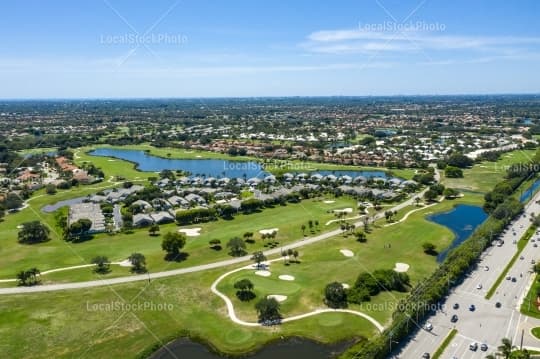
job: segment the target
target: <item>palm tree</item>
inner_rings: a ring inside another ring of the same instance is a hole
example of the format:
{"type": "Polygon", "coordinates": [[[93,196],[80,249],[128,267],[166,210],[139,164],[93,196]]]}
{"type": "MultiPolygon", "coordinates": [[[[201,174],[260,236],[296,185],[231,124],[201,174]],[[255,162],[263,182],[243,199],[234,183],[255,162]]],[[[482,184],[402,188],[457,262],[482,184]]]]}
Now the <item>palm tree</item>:
{"type": "Polygon", "coordinates": [[[502,356],[506,359],[507,359],[511,356],[512,350],[516,347],[513,347],[511,340],[507,338],[503,338],[501,342],[503,343],[497,348],[499,352],[496,354],[502,356]]]}

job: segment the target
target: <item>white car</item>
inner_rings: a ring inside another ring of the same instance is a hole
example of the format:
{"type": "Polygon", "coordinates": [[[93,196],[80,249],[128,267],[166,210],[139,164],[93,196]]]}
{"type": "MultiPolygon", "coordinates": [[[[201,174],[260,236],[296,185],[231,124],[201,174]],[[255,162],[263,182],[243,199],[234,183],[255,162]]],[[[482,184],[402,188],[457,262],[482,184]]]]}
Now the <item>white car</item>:
{"type": "Polygon", "coordinates": [[[476,287],[476,289],[480,290],[481,288],[482,290],[482,284],[478,284],[476,287]]]}
{"type": "Polygon", "coordinates": [[[424,327],[425,330],[430,331],[433,329],[433,325],[429,322],[428,321],[424,327]]]}

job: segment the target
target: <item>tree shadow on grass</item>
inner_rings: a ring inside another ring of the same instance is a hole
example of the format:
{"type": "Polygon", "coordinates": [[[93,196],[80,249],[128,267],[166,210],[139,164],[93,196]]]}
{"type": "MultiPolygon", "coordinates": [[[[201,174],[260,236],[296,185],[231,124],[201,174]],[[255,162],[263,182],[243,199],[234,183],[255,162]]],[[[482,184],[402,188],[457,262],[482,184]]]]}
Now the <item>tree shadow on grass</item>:
{"type": "Polygon", "coordinates": [[[167,261],[180,262],[185,260],[189,257],[189,253],[183,252],[181,252],[177,254],[170,253],[166,254],[164,258],[167,261]]]}

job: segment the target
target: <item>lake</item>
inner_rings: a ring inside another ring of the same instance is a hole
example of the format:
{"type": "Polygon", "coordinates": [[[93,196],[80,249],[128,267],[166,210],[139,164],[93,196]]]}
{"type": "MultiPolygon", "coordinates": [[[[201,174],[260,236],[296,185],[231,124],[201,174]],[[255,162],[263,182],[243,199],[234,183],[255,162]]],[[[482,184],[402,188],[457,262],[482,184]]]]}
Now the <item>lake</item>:
{"type": "MultiPolygon", "coordinates": [[[[193,176],[200,175],[204,175],[209,177],[250,178],[254,177],[263,178],[268,175],[260,164],[252,161],[234,161],[218,159],[174,159],[158,157],[141,150],[132,150],[105,148],[100,148],[89,152],[90,155],[95,156],[110,157],[129,161],[135,164],[138,170],[150,172],[159,172],[163,170],[181,170],[189,172],[193,176]]],[[[337,177],[347,175],[355,177],[360,175],[366,177],[387,177],[385,171],[325,170],[310,173],[318,173],[325,175],[333,174],[337,177]]]]}
{"type": "MultiPolygon", "coordinates": [[[[305,339],[297,338],[290,338],[288,339],[274,342],[265,346],[259,351],[253,354],[240,357],[246,359],[296,359],[300,358],[319,359],[323,359],[334,358],[346,349],[352,343],[339,343],[331,345],[325,345],[305,339]]],[[[230,357],[221,356],[212,352],[205,346],[185,338],[182,338],[167,344],[167,349],[161,348],[149,357],[152,359],[173,359],[178,358],[201,359],[221,359],[230,357]]]]}
{"type": "Polygon", "coordinates": [[[452,243],[445,249],[438,254],[437,259],[438,262],[442,262],[446,257],[450,250],[454,249],[466,240],[473,233],[476,228],[486,220],[488,216],[481,207],[477,206],[460,204],[456,206],[448,212],[439,213],[426,217],[431,221],[444,226],[450,229],[454,233],[455,237],[452,243]]]}

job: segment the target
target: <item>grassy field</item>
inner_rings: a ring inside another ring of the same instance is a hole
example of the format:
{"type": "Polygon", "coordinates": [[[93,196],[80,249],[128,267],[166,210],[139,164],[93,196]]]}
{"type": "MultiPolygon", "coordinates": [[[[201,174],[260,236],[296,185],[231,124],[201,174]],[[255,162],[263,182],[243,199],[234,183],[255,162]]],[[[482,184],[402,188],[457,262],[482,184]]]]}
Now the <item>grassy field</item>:
{"type": "Polygon", "coordinates": [[[485,161],[475,165],[472,168],[463,170],[464,178],[446,178],[441,170],[442,179],[442,183],[448,187],[475,192],[485,193],[491,190],[496,184],[502,180],[508,167],[513,163],[528,162],[534,157],[535,150],[519,150],[503,154],[498,162],[489,162],[485,161]]]}
{"type": "MultiPolygon", "coordinates": [[[[224,302],[209,291],[210,285],[220,274],[232,269],[231,267],[160,280],[153,280],[147,288],[148,282],[142,282],[92,289],[0,297],[0,352],[23,358],[68,357],[133,357],[154,345],[168,341],[179,335],[188,335],[208,341],[220,351],[238,353],[252,350],[270,340],[285,336],[299,335],[324,342],[371,336],[375,329],[364,319],[341,313],[330,313],[286,324],[276,328],[246,328],[233,324],[226,316],[224,302]],[[140,310],[136,308],[108,311],[103,305],[122,300],[157,306],[168,305],[167,310],[140,310]]],[[[378,268],[393,268],[396,261],[412,264],[409,272],[413,283],[423,280],[436,266],[435,258],[423,253],[421,245],[424,241],[432,241],[442,248],[450,243],[453,236],[448,229],[425,220],[422,214],[415,213],[405,222],[391,227],[377,228],[368,236],[368,243],[359,243],[351,239],[340,236],[300,249],[300,264],[274,263],[272,270],[275,275],[290,274],[298,278],[293,282],[273,281],[256,283],[260,296],[283,289],[290,297],[290,304],[283,304],[283,314],[288,315],[322,307],[322,290],[328,282],[335,280],[352,284],[360,271],[378,268]],[[356,257],[345,258],[338,250],[345,248],[352,250],[356,257]],[[390,249],[384,247],[388,243],[393,244],[390,249]]],[[[378,295],[370,302],[353,308],[364,311],[383,323],[389,322],[391,309],[403,294],[392,292],[378,295]]],[[[238,308],[242,316],[253,318],[253,303],[238,308]]],[[[435,206],[437,211],[446,210],[456,203],[448,201],[435,206]]],[[[223,290],[231,294],[232,277],[223,283],[223,290]]]]}
{"type": "MultiPolygon", "coordinates": [[[[0,279],[13,278],[18,271],[35,265],[42,271],[62,267],[86,264],[97,255],[106,255],[111,261],[122,261],[134,252],[142,252],[146,257],[149,271],[157,271],[195,265],[230,258],[226,249],[216,251],[209,248],[208,241],[212,239],[220,239],[224,248],[227,241],[234,236],[242,237],[243,233],[250,231],[255,233],[255,243],[248,245],[248,252],[264,249],[264,243],[257,232],[262,229],[279,228],[277,239],[281,245],[302,238],[301,224],[307,225],[308,220],[317,220],[321,223],[312,233],[317,233],[337,228],[338,222],[328,226],[324,225],[327,221],[336,218],[330,211],[349,207],[356,208],[356,201],[347,197],[333,198],[334,203],[327,204],[315,199],[306,200],[301,203],[267,209],[259,213],[237,216],[232,220],[221,220],[187,227],[201,227],[201,235],[197,237],[189,237],[184,250],[190,255],[186,260],[178,263],[164,261],[161,246],[162,236],[150,236],[147,229],[136,229],[133,233],[103,234],[95,235],[93,239],[80,243],[72,244],[61,239],[57,230],[51,232],[52,239],[46,243],[30,245],[22,245],[17,242],[17,224],[39,218],[55,228],[54,214],[46,214],[40,211],[44,201],[50,201],[51,196],[45,195],[30,202],[30,207],[16,214],[7,216],[4,222],[0,224],[4,234],[0,240],[0,252],[4,258],[0,270],[0,279]]],[[[175,224],[160,225],[161,235],[169,231],[177,231],[179,227],[175,224]]],[[[60,193],[52,197],[59,199],[69,197],[67,193],[60,193]]],[[[75,276],[73,280],[84,280],[75,276]]],[[[308,227],[305,234],[311,234],[308,227]]]]}
{"type": "Polygon", "coordinates": [[[524,299],[522,304],[520,310],[522,314],[536,318],[540,318],[540,310],[537,305],[537,297],[538,297],[537,293],[540,293],[540,277],[537,275],[529,291],[524,299]]]}

